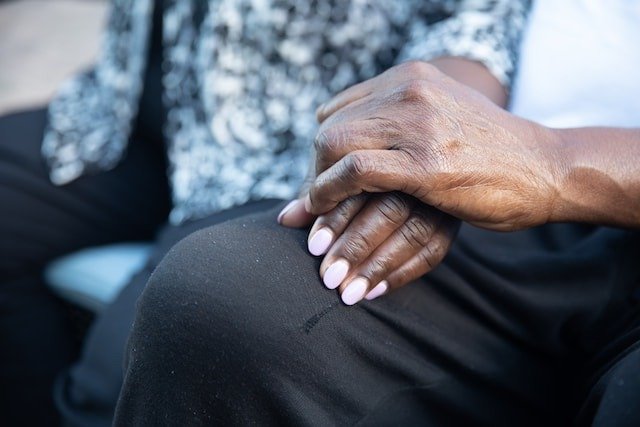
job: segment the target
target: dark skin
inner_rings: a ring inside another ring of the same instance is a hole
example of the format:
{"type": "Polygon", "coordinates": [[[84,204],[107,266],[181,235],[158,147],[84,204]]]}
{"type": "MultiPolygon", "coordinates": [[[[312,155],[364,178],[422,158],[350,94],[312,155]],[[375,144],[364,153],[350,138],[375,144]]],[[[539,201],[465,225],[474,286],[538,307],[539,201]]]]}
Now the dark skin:
{"type": "Polygon", "coordinates": [[[321,110],[321,144],[316,146],[321,172],[310,188],[307,208],[313,215],[328,212],[344,199],[365,192],[371,193],[400,191],[471,224],[493,230],[512,231],[554,222],[582,222],[632,228],[640,228],[640,129],[600,128],[552,129],[510,114],[467,86],[460,84],[428,64],[404,64],[340,94],[321,110]],[[369,127],[366,137],[359,137],[364,122],[384,124],[369,127]]]}
{"type": "MultiPolygon", "coordinates": [[[[316,144],[316,178],[310,187],[305,203],[308,214],[300,214],[300,203],[292,208],[298,219],[306,215],[320,215],[319,224],[332,224],[342,203],[364,194],[381,193],[389,196],[401,194],[404,201],[409,196],[422,203],[406,203],[412,213],[417,209],[424,209],[419,226],[408,227],[413,231],[392,248],[399,253],[423,244],[423,249],[436,242],[423,256],[413,257],[389,274],[389,289],[401,286],[436,265],[446,253],[455,233],[442,232],[444,238],[429,237],[429,232],[454,228],[457,220],[449,222],[442,218],[456,218],[490,230],[512,231],[554,222],[580,222],[634,228],[640,228],[640,130],[608,128],[551,129],[508,113],[477,91],[449,77],[432,65],[414,62],[400,65],[373,79],[348,89],[320,108],[318,114],[321,126],[316,144]]],[[[394,263],[381,249],[355,267],[349,264],[348,277],[339,285],[344,298],[352,277],[366,276],[366,292],[371,292],[378,277],[367,268],[368,263],[394,263]]],[[[348,226],[343,241],[338,238],[327,257],[343,256],[350,231],[348,226]]],[[[375,223],[373,227],[358,226],[353,235],[366,235],[369,240],[383,228],[375,223]]],[[[405,205],[397,212],[407,212],[405,205]]]]}
{"type": "MultiPolygon", "coordinates": [[[[337,287],[345,303],[354,304],[363,298],[372,299],[408,283],[425,274],[440,263],[450,248],[461,222],[406,193],[394,191],[375,195],[363,194],[347,197],[329,211],[318,217],[310,232],[309,249],[313,255],[325,255],[319,272],[327,287],[332,289],[337,287]]],[[[481,64],[459,58],[441,58],[431,61],[433,65],[450,76],[476,89],[497,105],[504,106],[507,98],[504,90],[497,80],[481,64]]],[[[316,217],[305,210],[303,201],[307,193],[304,189],[299,199],[288,206],[279,217],[279,221],[285,226],[300,227],[308,226],[316,217]]],[[[334,163],[332,157],[325,157],[325,144],[334,142],[325,140],[321,131],[315,145],[321,154],[314,160],[316,172],[310,174],[310,182],[334,163]]],[[[326,127],[324,123],[331,114],[344,108],[351,99],[339,95],[318,110],[318,120],[326,127]]],[[[353,138],[368,138],[367,128],[361,128],[353,138]]],[[[373,129],[384,131],[383,127],[373,125],[373,129]]],[[[413,63],[404,71],[413,72],[413,63]]],[[[402,82],[391,79],[390,84],[402,82]]]]}

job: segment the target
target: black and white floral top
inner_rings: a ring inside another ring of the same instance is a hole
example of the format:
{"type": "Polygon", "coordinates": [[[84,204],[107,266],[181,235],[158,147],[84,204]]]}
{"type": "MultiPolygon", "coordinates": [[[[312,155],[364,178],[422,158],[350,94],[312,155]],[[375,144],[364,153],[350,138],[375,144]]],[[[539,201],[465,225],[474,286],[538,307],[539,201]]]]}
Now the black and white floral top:
{"type": "MultiPolygon", "coordinates": [[[[457,55],[480,61],[504,84],[509,86],[516,62],[517,49],[529,7],[529,0],[208,0],[165,0],[163,19],[163,100],[167,113],[164,133],[168,143],[169,172],[174,206],[170,219],[175,224],[235,206],[257,198],[293,198],[307,170],[307,153],[316,131],[315,108],[335,93],[355,83],[378,74],[399,61],[457,55]]],[[[140,99],[146,65],[153,0],[114,0],[100,59],[92,72],[76,76],[64,85],[49,106],[49,122],[41,151],[49,164],[52,183],[63,185],[82,175],[114,168],[125,154],[140,99]]]]}

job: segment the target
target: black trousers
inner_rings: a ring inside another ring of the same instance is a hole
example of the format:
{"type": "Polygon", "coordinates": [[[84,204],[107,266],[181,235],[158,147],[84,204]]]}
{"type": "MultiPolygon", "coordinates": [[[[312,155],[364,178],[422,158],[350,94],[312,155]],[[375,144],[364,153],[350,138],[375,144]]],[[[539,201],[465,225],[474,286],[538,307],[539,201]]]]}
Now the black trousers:
{"type": "Polygon", "coordinates": [[[61,412],[67,425],[78,427],[94,426],[99,427],[112,425],[115,408],[123,380],[124,351],[135,313],[135,303],[142,292],[154,269],[172,247],[183,238],[200,229],[259,210],[265,210],[279,203],[274,200],[266,200],[214,215],[179,226],[164,225],[154,239],[154,246],[150,258],[144,268],[136,274],[115,300],[95,321],[88,334],[78,361],[62,372],[54,388],[57,409],[61,412]]]}
{"type": "Polygon", "coordinates": [[[133,319],[135,303],[153,269],[176,242],[195,231],[233,217],[273,206],[277,201],[266,201],[216,215],[178,227],[166,225],[170,202],[163,145],[158,132],[148,126],[146,134],[134,136],[125,160],[113,170],[93,176],[87,176],[62,187],[50,185],[40,151],[46,118],[45,109],[14,114],[0,118],[0,280],[0,426],[42,426],[57,425],[61,414],[66,426],[110,426],[123,376],[123,352],[133,319]],[[84,247],[131,240],[154,240],[155,246],[147,265],[136,275],[112,304],[96,318],[87,335],[84,345],[79,350],[68,306],[50,293],[42,278],[43,267],[52,259],[84,247]]]}
{"type": "Polygon", "coordinates": [[[174,247],[155,271],[138,304],[134,329],[129,341],[125,381],[116,414],[116,425],[492,425],[563,425],[640,426],[640,307],[634,293],[640,278],[640,242],[638,232],[572,225],[552,225],[517,233],[493,233],[464,226],[453,249],[441,266],[420,280],[383,298],[349,307],[342,304],[335,291],[324,289],[318,276],[319,261],[306,253],[306,231],[285,229],[276,224],[277,208],[196,232],[174,247]]]}
{"type": "MultiPolygon", "coordinates": [[[[52,398],[52,384],[62,369],[78,357],[78,348],[68,316],[68,308],[49,292],[42,279],[43,267],[52,259],[83,247],[125,240],[144,240],[152,238],[166,218],[170,204],[163,151],[160,143],[135,139],[124,162],[114,170],[99,175],[82,178],[61,188],[50,184],[40,150],[46,118],[45,109],[9,115],[0,119],[0,425],[20,425],[35,426],[56,425],[58,417],[52,398]]],[[[113,341],[104,340],[99,344],[118,356],[101,367],[99,378],[113,377],[111,412],[121,383],[121,352],[131,319],[131,314],[118,319],[112,333],[113,341]]],[[[83,383],[92,382],[85,375],[83,383]]]]}
{"type": "MultiPolygon", "coordinates": [[[[634,420],[632,398],[637,398],[638,330],[634,327],[638,304],[630,296],[630,286],[637,278],[631,265],[638,248],[634,233],[567,226],[553,227],[498,242],[466,230],[445,265],[418,285],[350,310],[317,282],[317,261],[304,252],[304,232],[284,229],[274,224],[275,211],[201,232],[184,241],[167,259],[141,303],[138,325],[132,339],[132,354],[140,354],[142,359],[131,358],[119,423],[153,423],[166,414],[161,424],[196,422],[190,407],[204,420],[270,422],[349,423],[367,413],[362,422],[411,421],[440,424],[459,417],[479,422],[537,412],[530,420],[571,418],[580,406],[582,419],[634,420]],[[537,255],[545,262],[558,258],[546,276],[526,268],[537,255]],[[470,262],[484,246],[502,248],[492,264],[482,257],[470,262]],[[514,256],[530,261],[517,268],[504,260],[514,256]],[[532,284],[544,284],[529,298],[521,292],[532,284]],[[469,410],[467,401],[484,407],[484,416],[469,410]],[[137,346],[144,330],[154,345],[137,346]],[[510,248],[532,247],[529,257],[510,248]],[[493,279],[483,278],[482,271],[495,271],[493,279]],[[410,359],[419,369],[403,366],[410,359]],[[510,282],[521,283],[509,292],[510,282]],[[298,343],[285,351],[291,339],[298,343]],[[140,360],[150,364],[140,370],[140,360]]],[[[37,110],[0,119],[0,337],[0,425],[55,425],[57,417],[51,401],[51,385],[57,375],[56,402],[68,425],[109,425],[122,380],[122,350],[133,320],[135,303],[153,269],[176,242],[198,229],[275,206],[274,200],[250,205],[178,227],[162,227],[170,205],[160,142],[136,137],[124,162],[113,171],[81,179],[63,188],[50,185],[39,152],[45,114],[37,110]],[[41,278],[42,267],[51,259],[81,247],[118,241],[156,238],[156,248],[148,264],[94,323],[78,361],[60,376],[59,371],[78,357],[64,307],[46,288],[41,278]]]]}

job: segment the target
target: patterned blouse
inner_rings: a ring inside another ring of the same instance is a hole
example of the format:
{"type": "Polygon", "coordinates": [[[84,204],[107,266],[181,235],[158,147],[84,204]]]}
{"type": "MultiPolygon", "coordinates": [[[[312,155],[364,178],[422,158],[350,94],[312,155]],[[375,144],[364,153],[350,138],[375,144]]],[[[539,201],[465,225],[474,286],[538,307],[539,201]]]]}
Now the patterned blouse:
{"type": "MultiPolygon", "coordinates": [[[[332,95],[353,84],[376,75],[398,62],[410,59],[426,60],[441,56],[461,56],[482,62],[508,88],[514,71],[519,42],[529,8],[529,0],[235,0],[164,0],[162,37],[163,59],[163,102],[168,114],[163,129],[167,144],[173,205],[170,221],[176,224],[261,198],[293,198],[306,172],[308,152],[316,130],[315,108],[332,95]]],[[[63,185],[82,175],[115,168],[124,156],[135,119],[142,90],[154,3],[150,0],[114,0],[99,60],[93,71],[76,76],[63,85],[49,107],[49,121],[42,148],[54,184],[63,185]]]]}

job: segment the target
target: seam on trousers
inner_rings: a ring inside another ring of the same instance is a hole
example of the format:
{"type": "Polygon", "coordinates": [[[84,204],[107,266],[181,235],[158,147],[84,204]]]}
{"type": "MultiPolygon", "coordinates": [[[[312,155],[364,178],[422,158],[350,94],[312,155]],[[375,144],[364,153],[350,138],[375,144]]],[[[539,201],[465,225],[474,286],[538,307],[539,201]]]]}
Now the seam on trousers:
{"type": "Polygon", "coordinates": [[[305,322],[303,326],[303,329],[306,334],[309,334],[322,318],[337,306],[340,302],[335,302],[322,310],[318,313],[314,315],[305,322]]]}

